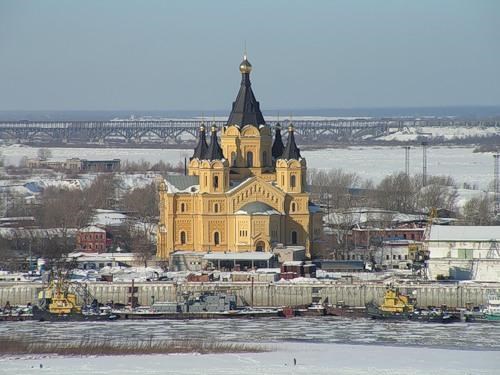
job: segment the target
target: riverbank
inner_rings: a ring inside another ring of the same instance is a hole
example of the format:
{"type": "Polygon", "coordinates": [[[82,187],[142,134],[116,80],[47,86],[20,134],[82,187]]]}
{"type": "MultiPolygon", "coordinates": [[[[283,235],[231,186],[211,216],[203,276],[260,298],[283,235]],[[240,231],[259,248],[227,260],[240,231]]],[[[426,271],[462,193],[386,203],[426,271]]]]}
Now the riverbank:
{"type": "MultiPolygon", "coordinates": [[[[340,301],[350,306],[363,307],[370,302],[381,303],[387,285],[380,282],[369,282],[349,283],[333,281],[312,279],[300,279],[296,282],[277,282],[273,283],[261,282],[208,282],[204,283],[194,282],[177,283],[171,282],[136,282],[137,291],[136,296],[140,305],[150,305],[152,298],[156,301],[175,301],[179,293],[189,293],[193,294],[221,290],[225,290],[237,296],[239,305],[250,305],[252,300],[255,307],[276,307],[310,305],[313,301],[313,295],[334,304],[340,301]]],[[[402,292],[414,296],[417,301],[417,307],[438,306],[444,305],[454,308],[464,308],[468,303],[477,306],[485,304],[489,295],[500,293],[500,283],[456,283],[420,282],[413,281],[401,283],[394,282],[393,287],[399,287],[402,292]]],[[[42,291],[44,286],[40,283],[18,282],[1,282],[0,287],[0,305],[4,305],[8,301],[12,305],[38,304],[38,292],[42,291]]],[[[86,284],[90,293],[101,303],[110,302],[128,304],[130,282],[88,282],[86,284]]]]}
{"type": "Polygon", "coordinates": [[[261,345],[240,343],[207,341],[203,340],[166,340],[140,339],[114,340],[103,338],[85,338],[69,340],[48,340],[44,337],[38,338],[27,336],[18,336],[16,337],[0,337],[0,356],[57,356],[100,356],[170,354],[193,353],[201,354],[261,352],[270,350],[269,348],[261,345]]]}
{"type": "Polygon", "coordinates": [[[94,357],[80,357],[68,356],[25,358],[0,358],[0,366],[5,373],[24,374],[42,370],[55,375],[67,374],[69,368],[74,375],[100,374],[104,373],[112,375],[152,374],[239,374],[244,375],[251,374],[276,375],[287,374],[383,375],[393,374],[420,375],[462,375],[467,374],[494,375],[498,374],[497,362],[499,353],[495,351],[459,350],[385,346],[301,343],[285,342],[276,345],[276,351],[256,353],[240,353],[199,355],[195,354],[166,355],[94,357]]]}

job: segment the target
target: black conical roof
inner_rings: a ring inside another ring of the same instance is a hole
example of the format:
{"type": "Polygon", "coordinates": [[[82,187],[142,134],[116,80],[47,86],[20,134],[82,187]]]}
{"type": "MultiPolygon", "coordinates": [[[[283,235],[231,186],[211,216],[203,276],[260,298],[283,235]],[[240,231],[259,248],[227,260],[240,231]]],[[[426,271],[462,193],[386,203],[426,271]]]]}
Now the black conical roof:
{"type": "Polygon", "coordinates": [[[198,142],[194,150],[194,155],[190,158],[193,159],[197,158],[200,160],[204,159],[206,153],[208,149],[208,145],[206,141],[205,129],[204,125],[201,125],[199,133],[198,142]]]}
{"type": "Polygon", "coordinates": [[[257,126],[265,124],[265,121],[261,112],[259,103],[255,97],[251,87],[250,77],[251,65],[245,57],[240,65],[240,69],[242,76],[241,85],[236,99],[233,103],[231,112],[226,125],[238,125],[241,127],[250,124],[257,126]]]}
{"type": "Polygon", "coordinates": [[[294,136],[294,130],[292,125],[290,125],[289,128],[289,132],[287,144],[280,158],[281,159],[289,160],[292,159],[299,160],[301,157],[300,153],[300,149],[297,147],[294,136]]]}
{"type": "Polygon", "coordinates": [[[215,126],[212,126],[212,132],[211,137],[210,144],[204,158],[204,160],[220,160],[224,159],[223,151],[222,150],[218,142],[217,134],[217,130],[215,126]]]}
{"type": "Polygon", "coordinates": [[[281,135],[281,127],[279,123],[276,124],[275,137],[274,142],[272,148],[272,158],[277,159],[283,154],[284,146],[281,135]]]}

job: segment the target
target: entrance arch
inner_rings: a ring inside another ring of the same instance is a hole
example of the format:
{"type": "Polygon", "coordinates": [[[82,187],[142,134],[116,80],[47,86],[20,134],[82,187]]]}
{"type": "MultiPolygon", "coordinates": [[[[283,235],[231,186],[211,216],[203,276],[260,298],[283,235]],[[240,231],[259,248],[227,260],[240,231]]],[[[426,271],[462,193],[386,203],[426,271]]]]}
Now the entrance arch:
{"type": "Polygon", "coordinates": [[[263,241],[257,241],[255,245],[255,248],[257,252],[261,252],[265,251],[265,242],[263,241]]]}

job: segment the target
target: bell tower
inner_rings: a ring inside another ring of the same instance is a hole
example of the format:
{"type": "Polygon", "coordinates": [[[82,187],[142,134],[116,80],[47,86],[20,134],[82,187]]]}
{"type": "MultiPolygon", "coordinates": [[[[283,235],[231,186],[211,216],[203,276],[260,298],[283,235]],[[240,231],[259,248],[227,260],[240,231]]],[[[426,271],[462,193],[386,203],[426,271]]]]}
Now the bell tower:
{"type": "Polygon", "coordinates": [[[304,193],[306,186],[306,161],[300,156],[300,151],[295,142],[293,125],[290,125],[288,131],[288,141],[283,153],[276,161],[276,180],[277,186],[287,193],[304,193]]]}
{"type": "Polygon", "coordinates": [[[228,162],[225,158],[222,150],[218,142],[217,135],[217,129],[214,124],[211,129],[211,139],[210,144],[203,158],[199,163],[198,171],[200,188],[200,193],[223,193],[229,189],[229,167],[228,162]]]}
{"type": "Polygon", "coordinates": [[[191,176],[195,176],[199,175],[199,171],[200,161],[204,158],[206,154],[208,149],[208,145],[206,141],[205,129],[205,125],[203,123],[200,127],[199,133],[198,142],[195,148],[193,155],[190,159],[188,173],[191,176]]]}

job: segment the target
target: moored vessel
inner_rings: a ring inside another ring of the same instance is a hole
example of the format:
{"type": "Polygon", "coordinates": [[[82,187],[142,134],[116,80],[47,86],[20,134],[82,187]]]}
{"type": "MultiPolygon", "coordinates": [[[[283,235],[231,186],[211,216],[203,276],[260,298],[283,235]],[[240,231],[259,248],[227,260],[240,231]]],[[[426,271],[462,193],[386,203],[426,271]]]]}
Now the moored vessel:
{"type": "Polygon", "coordinates": [[[384,294],[384,299],[382,304],[377,306],[373,303],[366,304],[366,309],[368,317],[375,319],[377,319],[410,320],[415,310],[415,300],[409,296],[402,293],[396,288],[389,287],[384,294]]]}
{"type": "Polygon", "coordinates": [[[487,303],[482,312],[486,321],[496,321],[500,322],[500,296],[498,295],[493,295],[488,298],[487,303]]]}

